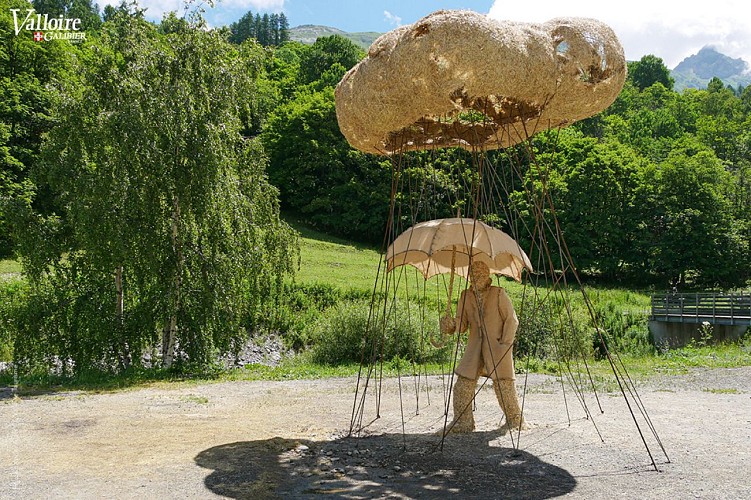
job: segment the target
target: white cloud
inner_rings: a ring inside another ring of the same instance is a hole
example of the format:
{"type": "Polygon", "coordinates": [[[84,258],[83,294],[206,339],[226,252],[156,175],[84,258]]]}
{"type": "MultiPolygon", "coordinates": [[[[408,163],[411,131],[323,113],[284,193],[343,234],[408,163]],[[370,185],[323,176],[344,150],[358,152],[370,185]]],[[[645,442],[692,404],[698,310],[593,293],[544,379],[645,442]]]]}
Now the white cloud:
{"type": "Polygon", "coordinates": [[[392,25],[398,27],[402,25],[402,18],[386,10],[384,10],[384,18],[392,25]]]}
{"type": "Polygon", "coordinates": [[[568,3],[557,0],[537,0],[530,4],[501,0],[496,0],[488,13],[491,18],[530,22],[543,22],[555,17],[566,16],[589,17],[598,19],[610,25],[621,40],[628,60],[637,60],[649,53],[662,58],[668,68],[673,68],[684,58],[696,53],[704,46],[711,45],[724,54],[736,58],[740,57],[751,64],[751,16],[747,15],[746,0],[714,0],[708,3],[704,0],[684,0],[679,3],[650,0],[630,0],[626,2],[604,2],[600,0],[583,0],[568,3]]]}

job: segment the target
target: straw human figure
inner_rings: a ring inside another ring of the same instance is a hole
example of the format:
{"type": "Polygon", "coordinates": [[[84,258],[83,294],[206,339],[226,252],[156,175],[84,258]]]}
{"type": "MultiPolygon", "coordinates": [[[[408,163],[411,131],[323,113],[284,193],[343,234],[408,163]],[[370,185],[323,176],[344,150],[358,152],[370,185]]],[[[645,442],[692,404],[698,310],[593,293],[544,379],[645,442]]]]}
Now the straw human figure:
{"type": "Polygon", "coordinates": [[[510,429],[523,430],[527,428],[520,407],[516,391],[513,355],[513,345],[519,322],[511,301],[503,288],[492,285],[488,266],[484,262],[474,261],[470,268],[471,287],[462,293],[457,308],[456,318],[446,315],[441,320],[441,331],[444,335],[463,332],[469,329],[469,336],[464,355],[455,369],[456,378],[453,391],[453,405],[454,417],[447,432],[466,433],[474,431],[475,427],[472,405],[479,376],[492,378],[495,393],[506,420],[501,429],[505,431],[510,429]]]}

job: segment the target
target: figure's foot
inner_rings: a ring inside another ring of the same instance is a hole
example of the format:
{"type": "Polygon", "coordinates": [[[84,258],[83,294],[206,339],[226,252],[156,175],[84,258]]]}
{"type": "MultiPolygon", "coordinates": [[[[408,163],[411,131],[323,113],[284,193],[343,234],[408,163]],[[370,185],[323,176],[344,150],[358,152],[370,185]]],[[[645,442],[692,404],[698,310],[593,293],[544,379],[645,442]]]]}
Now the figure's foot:
{"type": "Polygon", "coordinates": [[[529,426],[521,416],[517,416],[519,417],[508,419],[508,417],[500,428],[501,435],[505,435],[511,430],[518,431],[522,431],[529,430],[529,426]]]}
{"type": "Polygon", "coordinates": [[[467,419],[460,419],[459,421],[455,420],[448,424],[445,429],[439,429],[436,434],[440,436],[451,434],[464,434],[474,432],[475,426],[473,417],[471,420],[467,419]]]}
{"type": "Polygon", "coordinates": [[[447,429],[447,433],[457,433],[455,434],[470,433],[475,430],[475,426],[474,419],[460,419],[462,420],[452,422],[447,429]]]}
{"type": "Polygon", "coordinates": [[[477,383],[477,379],[470,379],[460,376],[458,376],[453,389],[453,405],[454,417],[451,423],[445,429],[440,431],[442,435],[451,433],[454,434],[469,433],[475,431],[475,422],[473,414],[472,405],[475,394],[475,388],[477,383]]]}

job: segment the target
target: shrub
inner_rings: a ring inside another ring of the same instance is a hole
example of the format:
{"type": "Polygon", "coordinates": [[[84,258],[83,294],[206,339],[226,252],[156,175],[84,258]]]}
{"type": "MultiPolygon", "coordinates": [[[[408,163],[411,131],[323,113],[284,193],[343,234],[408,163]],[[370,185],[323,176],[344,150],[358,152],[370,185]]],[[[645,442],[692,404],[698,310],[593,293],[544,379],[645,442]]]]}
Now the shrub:
{"type": "MultiPolygon", "coordinates": [[[[656,352],[648,330],[648,318],[646,314],[624,314],[620,307],[610,301],[596,307],[596,311],[604,340],[608,350],[635,356],[650,355],[656,352]]],[[[597,357],[602,357],[606,354],[602,345],[602,341],[596,333],[592,339],[594,352],[597,357]]]]}
{"type": "Polygon", "coordinates": [[[4,280],[0,278],[0,362],[7,362],[12,361],[13,353],[13,344],[17,329],[16,320],[19,308],[20,308],[28,291],[28,287],[25,281],[16,279],[8,280],[4,280]]]}
{"type": "Polygon", "coordinates": [[[258,310],[251,323],[251,330],[260,334],[275,333],[281,335],[287,348],[299,351],[311,345],[312,339],[309,335],[310,331],[309,327],[317,321],[323,312],[342,301],[351,301],[355,300],[366,301],[371,297],[371,291],[356,289],[342,289],[328,283],[286,283],[279,294],[274,297],[269,297],[258,310]]]}
{"type": "Polygon", "coordinates": [[[548,307],[544,304],[529,304],[519,310],[518,315],[520,324],[517,332],[515,348],[515,356],[518,360],[523,357],[528,357],[545,358],[554,354],[554,347],[553,338],[556,330],[553,319],[548,307]]]}
{"type": "Polygon", "coordinates": [[[591,342],[590,334],[592,330],[589,318],[582,310],[573,307],[569,297],[557,295],[552,295],[542,299],[538,297],[527,301],[518,313],[520,323],[517,335],[515,354],[519,359],[529,356],[542,359],[563,360],[585,357],[591,355],[591,342]]]}
{"type": "Polygon", "coordinates": [[[451,351],[451,344],[437,350],[428,341],[428,336],[432,329],[437,330],[438,324],[427,320],[417,306],[409,306],[399,302],[390,304],[386,315],[380,306],[374,307],[371,314],[370,302],[362,301],[343,301],[325,312],[308,330],[308,336],[314,341],[313,358],[315,362],[332,365],[353,362],[401,359],[419,363],[443,360],[447,359],[451,351]]]}

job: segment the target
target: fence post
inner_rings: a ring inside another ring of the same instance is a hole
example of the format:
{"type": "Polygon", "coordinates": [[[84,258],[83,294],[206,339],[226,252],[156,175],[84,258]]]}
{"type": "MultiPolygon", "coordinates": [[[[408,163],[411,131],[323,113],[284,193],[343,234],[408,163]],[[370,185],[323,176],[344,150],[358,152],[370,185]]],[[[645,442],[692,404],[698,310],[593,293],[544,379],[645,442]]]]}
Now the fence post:
{"type": "Polygon", "coordinates": [[[695,295],[695,312],[696,322],[698,325],[699,321],[699,294],[698,291],[695,295]]]}
{"type": "Polygon", "coordinates": [[[713,291],[712,302],[712,316],[713,324],[717,324],[716,317],[716,303],[717,293],[713,291]]]}

